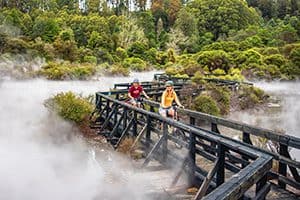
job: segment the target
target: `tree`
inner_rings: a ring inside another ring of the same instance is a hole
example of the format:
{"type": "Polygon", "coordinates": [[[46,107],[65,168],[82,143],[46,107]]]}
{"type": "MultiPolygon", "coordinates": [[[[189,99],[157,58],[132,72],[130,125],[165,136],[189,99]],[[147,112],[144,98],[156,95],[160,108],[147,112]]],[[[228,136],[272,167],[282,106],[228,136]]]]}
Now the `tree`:
{"type": "Polygon", "coordinates": [[[193,12],[197,19],[198,28],[199,34],[207,32],[213,33],[215,41],[218,38],[223,35],[228,36],[229,30],[239,30],[249,26],[249,25],[258,23],[260,19],[257,13],[254,9],[249,7],[245,1],[241,0],[196,0],[189,3],[188,6],[193,12]]]}
{"type": "Polygon", "coordinates": [[[77,45],[74,39],[74,34],[72,30],[73,29],[67,29],[61,31],[58,36],[55,40],[53,44],[53,45],[56,50],[58,58],[59,57],[65,60],[69,60],[72,62],[76,60],[77,58],[78,52],[77,45]]]}
{"type": "Polygon", "coordinates": [[[298,16],[300,16],[300,4],[299,0],[291,0],[291,15],[298,16]]]}
{"type": "Polygon", "coordinates": [[[290,1],[286,0],[279,0],[277,1],[278,7],[278,17],[282,19],[289,13],[290,9],[290,1]]]}
{"type": "Polygon", "coordinates": [[[124,20],[120,28],[121,30],[118,36],[120,48],[121,47],[125,49],[126,49],[134,43],[139,41],[139,42],[143,43],[147,43],[147,38],[146,38],[142,28],[140,28],[137,24],[137,20],[134,18],[128,18],[130,17],[122,19],[124,20]]]}
{"type": "Polygon", "coordinates": [[[60,29],[58,24],[56,20],[52,18],[50,18],[46,16],[39,16],[39,17],[35,19],[32,32],[34,38],[39,37],[41,37],[44,41],[51,42],[53,41],[56,35],[58,35],[60,29]]]}
{"type": "Polygon", "coordinates": [[[191,11],[191,10],[185,7],[179,11],[178,16],[175,23],[175,26],[181,30],[184,34],[185,36],[189,36],[189,37],[196,33],[197,27],[196,23],[197,24],[195,16],[191,11]]]}
{"type": "Polygon", "coordinates": [[[275,2],[274,4],[273,0],[258,0],[258,7],[262,13],[262,17],[268,19],[272,19],[270,18],[275,17],[277,16],[277,12],[275,2]]]}

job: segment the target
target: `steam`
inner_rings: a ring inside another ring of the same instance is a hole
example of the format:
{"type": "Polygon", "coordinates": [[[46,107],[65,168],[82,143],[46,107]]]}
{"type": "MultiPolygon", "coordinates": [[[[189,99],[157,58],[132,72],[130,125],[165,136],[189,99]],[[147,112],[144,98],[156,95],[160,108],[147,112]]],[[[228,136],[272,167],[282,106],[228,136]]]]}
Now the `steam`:
{"type": "Polygon", "coordinates": [[[136,173],[131,163],[125,158],[104,148],[100,149],[94,149],[78,136],[78,131],[69,123],[54,115],[49,114],[42,104],[44,100],[61,91],[72,91],[84,94],[93,94],[97,91],[102,91],[112,87],[115,82],[127,82],[136,76],[143,80],[151,80],[154,72],[136,73],[126,78],[104,77],[98,82],[69,81],[61,82],[57,81],[33,80],[20,81],[4,80],[0,86],[0,165],[0,199],[12,200],[23,199],[33,200],[40,199],[50,200],[55,199],[61,200],[70,199],[76,200],[113,199],[147,199],[144,193],[145,188],[151,187],[147,175],[136,173]]]}
{"type": "MultiPolygon", "coordinates": [[[[300,82],[259,82],[254,85],[262,89],[266,92],[271,95],[271,98],[274,104],[270,104],[270,108],[262,110],[254,110],[246,112],[244,111],[232,113],[229,117],[230,118],[250,124],[269,129],[285,133],[286,134],[298,137],[300,137],[300,105],[299,101],[300,97],[300,82]]],[[[291,152],[293,157],[300,161],[300,154],[299,150],[292,149],[291,152]]]]}

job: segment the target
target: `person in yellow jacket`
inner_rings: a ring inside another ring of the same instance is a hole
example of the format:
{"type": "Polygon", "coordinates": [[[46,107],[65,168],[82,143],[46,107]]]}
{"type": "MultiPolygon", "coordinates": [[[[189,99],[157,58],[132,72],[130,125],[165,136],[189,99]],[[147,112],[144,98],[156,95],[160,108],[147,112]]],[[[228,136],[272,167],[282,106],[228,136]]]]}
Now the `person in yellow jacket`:
{"type": "Polygon", "coordinates": [[[162,95],[161,100],[161,102],[159,110],[160,115],[164,116],[165,117],[170,117],[174,118],[175,112],[173,105],[173,101],[180,107],[184,108],[184,107],[180,102],[175,91],[174,92],[173,84],[174,86],[173,81],[167,81],[166,84],[166,88],[162,95]]]}

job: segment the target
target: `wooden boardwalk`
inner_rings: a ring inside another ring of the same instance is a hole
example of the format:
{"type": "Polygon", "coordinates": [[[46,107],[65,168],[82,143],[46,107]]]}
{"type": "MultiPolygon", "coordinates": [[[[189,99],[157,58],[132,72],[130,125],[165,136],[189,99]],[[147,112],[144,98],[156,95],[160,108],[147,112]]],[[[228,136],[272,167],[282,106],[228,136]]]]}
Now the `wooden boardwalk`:
{"type": "MultiPolygon", "coordinates": [[[[97,116],[94,122],[93,127],[98,129],[100,134],[105,135],[112,145],[117,149],[126,137],[134,138],[133,146],[139,146],[139,152],[143,152],[143,158],[135,162],[140,173],[151,174],[150,184],[148,192],[156,199],[247,199],[300,199],[296,196],[286,191],[290,189],[297,193],[300,189],[300,178],[299,174],[300,162],[291,159],[288,149],[293,148],[300,149],[300,139],[294,137],[278,134],[272,131],[225,119],[189,110],[178,109],[180,114],[186,121],[180,122],[161,117],[155,111],[159,106],[157,102],[149,101],[144,101],[145,109],[140,109],[120,101],[121,96],[128,91],[124,90],[117,90],[108,92],[96,93],[96,108],[95,112],[97,116]],[[260,137],[278,144],[278,152],[271,152],[258,146],[252,141],[254,137],[260,137]],[[236,141],[226,134],[230,129],[241,134],[242,141],[236,141]],[[169,126],[185,135],[180,139],[169,132],[169,126]],[[188,193],[187,188],[197,188],[193,193],[188,193]],[[276,164],[278,170],[272,169],[272,165],[276,164]],[[199,188],[199,193],[194,194],[199,188]]],[[[155,87],[150,83],[144,83],[149,85],[149,94],[161,96],[161,87],[155,87]]],[[[128,87],[129,84],[120,84],[118,85],[128,87]]]]}

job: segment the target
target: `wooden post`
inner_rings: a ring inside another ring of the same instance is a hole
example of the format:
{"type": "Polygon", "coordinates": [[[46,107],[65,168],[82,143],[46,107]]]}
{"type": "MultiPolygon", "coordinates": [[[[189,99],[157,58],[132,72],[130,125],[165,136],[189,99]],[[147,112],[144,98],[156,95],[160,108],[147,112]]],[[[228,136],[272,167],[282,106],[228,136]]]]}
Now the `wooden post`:
{"type": "Polygon", "coordinates": [[[147,123],[146,138],[146,147],[149,148],[150,147],[151,137],[151,119],[149,115],[147,115],[147,122],[145,123],[147,123]]]}
{"type": "Polygon", "coordinates": [[[196,146],[195,148],[196,141],[195,136],[190,130],[189,135],[189,178],[188,182],[189,186],[193,186],[195,182],[195,178],[196,158],[196,146]]]}
{"type": "Polygon", "coordinates": [[[217,133],[221,134],[220,133],[218,129],[217,124],[213,123],[211,123],[211,131],[217,133]]]}
{"type": "Polygon", "coordinates": [[[95,101],[96,105],[96,108],[100,111],[101,111],[102,101],[102,97],[96,93],[96,101],[95,99],[96,103],[95,101]]]}
{"type": "Polygon", "coordinates": [[[163,122],[163,136],[161,136],[165,138],[164,139],[162,145],[162,160],[165,161],[166,161],[167,157],[167,153],[168,149],[167,148],[168,132],[168,129],[167,125],[168,127],[167,123],[163,122]]]}
{"type": "Polygon", "coordinates": [[[225,177],[225,148],[220,142],[218,145],[218,151],[217,155],[219,160],[218,165],[218,167],[216,177],[216,182],[217,186],[222,185],[220,184],[224,183],[225,177]]]}
{"type": "Polygon", "coordinates": [[[118,107],[120,106],[116,105],[116,109],[114,111],[114,126],[118,121],[118,107]]]}
{"type": "Polygon", "coordinates": [[[106,99],[106,117],[107,119],[109,115],[109,111],[110,107],[109,109],[109,103],[110,103],[108,99],[106,99]]]}
{"type": "Polygon", "coordinates": [[[123,124],[123,128],[124,130],[127,125],[128,115],[127,111],[128,112],[127,106],[126,108],[125,106],[123,111],[124,113],[123,124]]]}
{"type": "Polygon", "coordinates": [[[194,126],[195,124],[195,118],[194,117],[190,117],[190,125],[194,126]]]}
{"type": "MultiPolygon", "coordinates": [[[[256,184],[256,195],[258,195],[263,187],[267,184],[267,174],[263,176],[256,184]]],[[[266,198],[264,197],[260,199],[264,200],[266,198]]]]}
{"type": "MultiPolygon", "coordinates": [[[[286,177],[287,173],[287,165],[285,163],[279,162],[279,168],[278,170],[279,174],[280,174],[286,177]]],[[[284,156],[286,154],[284,153],[288,151],[288,146],[284,144],[280,143],[279,150],[279,154],[284,156]]],[[[282,182],[283,181],[278,180],[278,184],[281,188],[286,189],[286,183],[282,182]]]]}
{"type": "MultiPolygon", "coordinates": [[[[218,129],[217,124],[213,123],[211,123],[211,131],[217,133],[221,134],[220,133],[218,129]]],[[[215,142],[211,142],[211,146],[214,147],[218,146],[217,145],[215,142]]],[[[214,155],[215,155],[215,153],[211,151],[207,150],[214,155]]]]}
{"type": "MultiPolygon", "coordinates": [[[[253,145],[250,137],[250,134],[246,132],[243,132],[242,138],[243,142],[244,142],[248,144],[253,145]]],[[[243,156],[242,155],[242,159],[245,159],[243,160],[249,161],[249,159],[247,157],[243,156]]],[[[244,164],[242,164],[242,168],[246,167],[246,165],[244,164]]]]}
{"type": "Polygon", "coordinates": [[[135,110],[133,114],[134,116],[133,129],[133,135],[134,137],[137,136],[137,113],[135,110]]]}
{"type": "Polygon", "coordinates": [[[243,142],[247,143],[248,144],[253,145],[250,137],[250,134],[246,132],[243,132],[243,137],[242,138],[243,142]]]}

